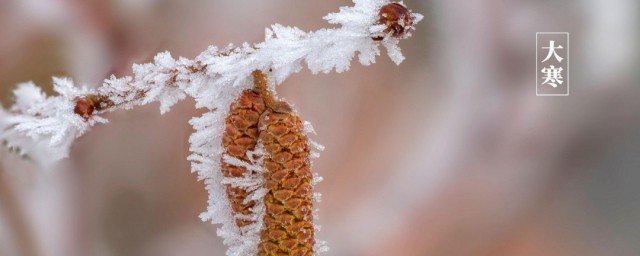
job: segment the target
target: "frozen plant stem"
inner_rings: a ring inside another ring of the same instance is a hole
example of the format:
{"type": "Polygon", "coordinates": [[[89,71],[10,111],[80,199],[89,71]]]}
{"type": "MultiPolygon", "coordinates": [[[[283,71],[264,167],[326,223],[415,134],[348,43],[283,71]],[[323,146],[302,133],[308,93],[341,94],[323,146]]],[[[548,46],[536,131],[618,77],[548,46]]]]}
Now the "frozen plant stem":
{"type": "Polygon", "coordinates": [[[221,224],[218,233],[229,247],[227,255],[312,255],[326,250],[322,243],[314,240],[312,199],[318,197],[311,192],[314,184],[320,179],[310,173],[311,157],[318,154],[312,148],[321,150],[321,146],[307,139],[306,133],[313,132],[311,124],[302,122],[291,106],[275,97],[275,88],[293,73],[300,71],[305,64],[313,73],[348,70],[352,59],[356,56],[362,65],[370,65],[380,53],[379,45],[385,47],[390,58],[398,65],[404,59],[398,46],[399,40],[409,37],[422,16],[411,12],[401,3],[391,3],[387,0],[354,0],[355,6],[341,8],[340,12],[327,15],[326,21],[341,27],[308,32],[276,24],[266,29],[265,42],[220,48],[212,46],[192,60],[184,58],[173,59],[168,52],[157,54],[153,63],[134,65],[133,75],[120,78],[112,76],[96,89],[75,87],[70,79],[54,78],[54,90],[60,95],[47,97],[34,83],[22,83],[14,92],[17,101],[9,110],[0,109],[0,139],[7,148],[29,157],[41,165],[47,165],[67,156],[72,142],[97,123],[108,122],[100,114],[159,101],[161,113],[169,111],[170,107],[187,96],[194,98],[198,108],[205,108],[210,111],[189,121],[196,131],[190,136],[192,170],[205,182],[209,195],[209,208],[200,218],[221,224]]]}

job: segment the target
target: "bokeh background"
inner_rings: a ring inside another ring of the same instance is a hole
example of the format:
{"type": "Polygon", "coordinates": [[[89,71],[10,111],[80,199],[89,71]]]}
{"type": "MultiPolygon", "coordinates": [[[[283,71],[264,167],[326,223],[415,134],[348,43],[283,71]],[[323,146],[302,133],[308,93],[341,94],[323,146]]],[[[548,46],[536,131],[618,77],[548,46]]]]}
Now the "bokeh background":
{"type": "MultiPolygon", "coordinates": [[[[314,139],[327,146],[313,168],[326,179],[316,187],[323,195],[319,222],[323,227],[318,237],[328,241],[332,250],[326,255],[349,256],[559,256],[640,255],[640,89],[639,84],[640,2],[631,0],[535,1],[405,0],[406,5],[426,16],[410,39],[400,43],[408,60],[398,67],[384,56],[373,66],[363,67],[356,63],[344,74],[312,75],[307,70],[294,75],[279,88],[279,94],[295,105],[304,119],[312,122],[319,134],[314,139]],[[535,97],[535,32],[559,31],[571,33],[571,95],[567,97],[535,97]]],[[[198,214],[206,208],[206,191],[190,170],[187,139],[192,130],[186,121],[202,113],[187,99],[162,117],[156,105],[108,114],[109,124],[95,127],[75,144],[70,157],[51,170],[39,170],[35,165],[3,151],[0,155],[0,255],[105,256],[224,255],[225,248],[215,233],[216,226],[199,221],[198,214]]],[[[51,91],[51,76],[70,76],[77,82],[94,87],[111,74],[130,75],[131,64],[149,62],[157,52],[167,50],[175,56],[194,57],[209,45],[263,41],[265,27],[276,22],[311,30],[329,26],[320,17],[350,3],[346,0],[303,1],[285,0],[185,1],[171,0],[0,0],[0,99],[6,108],[12,101],[11,91],[16,83],[31,80],[51,91]]]]}

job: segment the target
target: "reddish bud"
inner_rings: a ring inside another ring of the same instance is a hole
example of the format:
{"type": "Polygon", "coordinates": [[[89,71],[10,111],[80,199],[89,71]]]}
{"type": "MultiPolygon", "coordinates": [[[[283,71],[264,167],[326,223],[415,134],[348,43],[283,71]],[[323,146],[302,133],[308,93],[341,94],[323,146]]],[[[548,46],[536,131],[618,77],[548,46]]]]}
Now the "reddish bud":
{"type": "MultiPolygon", "coordinates": [[[[388,26],[383,32],[386,34],[392,31],[392,36],[398,38],[403,38],[409,31],[413,25],[415,17],[412,12],[403,5],[398,3],[390,3],[382,7],[379,12],[379,23],[388,26]]],[[[376,37],[373,39],[378,41],[383,39],[383,37],[376,37]]]]}
{"type": "Polygon", "coordinates": [[[86,120],[90,118],[91,117],[93,113],[95,108],[93,103],[92,101],[87,99],[82,98],[77,100],[76,99],[74,110],[74,112],[78,115],[82,117],[86,120]]]}

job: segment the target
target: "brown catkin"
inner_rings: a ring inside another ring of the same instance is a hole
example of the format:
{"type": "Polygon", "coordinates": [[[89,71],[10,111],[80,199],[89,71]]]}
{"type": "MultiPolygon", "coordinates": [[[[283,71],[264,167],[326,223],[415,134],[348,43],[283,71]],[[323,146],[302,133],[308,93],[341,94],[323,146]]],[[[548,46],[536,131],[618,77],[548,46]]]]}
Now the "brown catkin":
{"type": "MultiPolygon", "coordinates": [[[[222,137],[222,142],[226,154],[242,160],[248,162],[247,152],[255,149],[259,137],[258,124],[261,114],[265,112],[266,107],[263,98],[259,93],[252,90],[245,90],[235,102],[231,104],[229,113],[225,121],[225,131],[222,137]]],[[[226,190],[234,215],[239,214],[249,215],[255,203],[252,201],[245,203],[244,202],[248,195],[248,193],[245,189],[234,187],[228,184],[226,190]]],[[[228,177],[242,177],[247,172],[247,168],[231,165],[222,161],[221,168],[223,176],[228,177]]],[[[251,221],[245,219],[236,218],[235,221],[238,226],[242,227],[252,223],[251,221]]]]}
{"type": "MultiPolygon", "coordinates": [[[[264,167],[267,171],[264,175],[265,186],[268,191],[264,198],[265,212],[258,251],[258,256],[279,256],[283,255],[304,256],[312,256],[315,242],[313,221],[313,197],[312,186],[313,178],[310,168],[310,146],[305,134],[301,120],[286,102],[277,101],[268,89],[266,76],[260,71],[254,72],[255,89],[244,91],[236,102],[231,105],[229,114],[226,120],[226,130],[223,136],[223,143],[226,153],[242,160],[249,161],[246,154],[257,146],[258,142],[262,143],[265,152],[264,167]]],[[[243,203],[248,195],[247,191],[227,185],[227,192],[234,214],[250,214],[254,203],[243,203]]],[[[241,177],[248,171],[244,168],[230,165],[223,162],[222,169],[224,177],[241,177]]],[[[236,224],[241,227],[253,223],[246,220],[236,219],[236,224]]]]}

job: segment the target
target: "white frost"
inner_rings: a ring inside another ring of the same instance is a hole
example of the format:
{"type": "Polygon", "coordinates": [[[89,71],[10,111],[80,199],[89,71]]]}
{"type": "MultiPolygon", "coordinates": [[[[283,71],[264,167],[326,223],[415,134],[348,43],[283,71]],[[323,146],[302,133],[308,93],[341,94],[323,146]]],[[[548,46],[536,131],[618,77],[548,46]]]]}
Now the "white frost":
{"type": "Polygon", "coordinates": [[[16,103],[7,111],[3,110],[0,119],[0,139],[6,147],[14,150],[21,155],[25,155],[43,166],[50,165],[56,161],[68,156],[69,150],[73,140],[86,132],[88,128],[97,123],[105,123],[106,120],[96,115],[86,121],[72,111],[74,107],[72,99],[92,92],[88,89],[75,87],[72,81],[66,79],[54,78],[54,89],[59,95],[50,97],[46,97],[42,91],[31,82],[20,84],[14,92],[16,103]]]}

